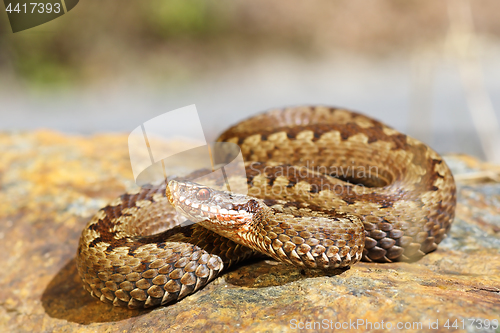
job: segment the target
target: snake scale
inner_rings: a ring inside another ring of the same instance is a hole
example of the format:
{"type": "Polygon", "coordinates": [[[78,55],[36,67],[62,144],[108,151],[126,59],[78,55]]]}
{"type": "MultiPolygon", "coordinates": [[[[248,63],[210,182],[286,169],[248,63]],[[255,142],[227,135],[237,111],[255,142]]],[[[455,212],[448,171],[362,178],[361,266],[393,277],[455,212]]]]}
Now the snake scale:
{"type": "Polygon", "coordinates": [[[97,212],[82,231],[77,256],[78,271],[85,289],[101,301],[131,308],[151,307],[180,299],[204,286],[230,265],[253,256],[263,255],[301,268],[326,270],[353,265],[360,260],[371,262],[413,261],[436,249],[451,227],[456,203],[456,190],[453,177],[444,160],[428,146],[371,118],[348,110],[318,106],[308,106],[273,110],[250,118],[228,129],[217,140],[240,145],[245,162],[249,196],[216,190],[183,180],[170,180],[168,184],[146,187],[122,195],[97,212]],[[198,223],[183,224],[187,220],[198,223]]]}

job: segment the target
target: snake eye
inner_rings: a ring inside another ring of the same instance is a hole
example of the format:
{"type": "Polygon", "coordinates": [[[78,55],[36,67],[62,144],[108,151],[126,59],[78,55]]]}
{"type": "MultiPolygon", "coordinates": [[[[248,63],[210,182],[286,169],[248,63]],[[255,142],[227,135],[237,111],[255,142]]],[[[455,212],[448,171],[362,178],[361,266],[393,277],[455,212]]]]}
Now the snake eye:
{"type": "Polygon", "coordinates": [[[201,201],[208,200],[210,197],[210,191],[208,189],[204,188],[202,189],[200,189],[196,194],[196,198],[201,201]]]}

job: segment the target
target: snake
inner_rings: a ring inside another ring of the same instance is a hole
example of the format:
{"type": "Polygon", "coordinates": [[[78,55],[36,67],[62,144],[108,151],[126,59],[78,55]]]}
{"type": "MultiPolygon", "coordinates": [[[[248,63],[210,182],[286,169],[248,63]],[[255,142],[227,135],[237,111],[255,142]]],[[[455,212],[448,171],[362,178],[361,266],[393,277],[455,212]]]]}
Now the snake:
{"type": "Polygon", "coordinates": [[[412,262],[435,250],[450,230],[454,218],[456,202],[456,187],[452,173],[441,156],[425,144],[365,115],[345,109],[325,106],[296,106],[267,111],[244,120],[223,132],[216,141],[236,144],[240,147],[246,174],[247,193],[238,193],[179,178],[167,180],[155,185],[139,187],[120,196],[98,211],[86,225],[80,237],[76,260],[78,272],[85,290],[103,302],[129,308],[146,308],[175,302],[205,286],[230,266],[252,257],[273,259],[303,270],[319,270],[327,273],[333,269],[348,268],[361,260],[374,263],[412,262]]]}

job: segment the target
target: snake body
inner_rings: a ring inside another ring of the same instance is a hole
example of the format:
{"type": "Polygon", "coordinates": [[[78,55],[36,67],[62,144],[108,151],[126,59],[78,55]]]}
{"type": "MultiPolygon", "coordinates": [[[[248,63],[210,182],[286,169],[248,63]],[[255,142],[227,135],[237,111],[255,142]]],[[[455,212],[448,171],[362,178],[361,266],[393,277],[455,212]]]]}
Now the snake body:
{"type": "Polygon", "coordinates": [[[131,308],[156,306],[180,299],[202,287],[230,265],[252,256],[265,255],[298,267],[326,270],[353,265],[360,260],[379,262],[411,261],[435,250],[450,228],[454,217],[456,192],[453,176],[443,159],[425,144],[364,115],[342,109],[319,107],[297,107],[270,111],[245,120],[225,131],[217,141],[239,144],[245,161],[248,189],[248,195],[230,193],[182,180],[171,180],[168,184],[146,187],[122,195],[100,210],[88,223],[81,235],[77,256],[78,271],[85,289],[101,301],[131,308]],[[187,220],[197,223],[187,225],[187,220]]]}

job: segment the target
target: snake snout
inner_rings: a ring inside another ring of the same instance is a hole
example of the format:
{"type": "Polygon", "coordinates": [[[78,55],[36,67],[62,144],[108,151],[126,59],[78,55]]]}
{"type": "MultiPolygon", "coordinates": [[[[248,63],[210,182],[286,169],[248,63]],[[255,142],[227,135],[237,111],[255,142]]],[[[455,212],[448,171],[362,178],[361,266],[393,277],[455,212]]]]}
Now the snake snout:
{"type": "Polygon", "coordinates": [[[169,181],[166,187],[166,188],[165,192],[166,196],[171,204],[172,204],[173,198],[173,188],[177,187],[177,182],[173,180],[172,180],[170,181],[169,181]]]}
{"type": "Polygon", "coordinates": [[[212,189],[209,188],[203,185],[186,181],[180,181],[172,180],[167,184],[166,191],[166,195],[171,204],[179,213],[196,222],[200,222],[208,219],[210,217],[203,213],[209,210],[210,202],[212,198],[212,189]]]}

